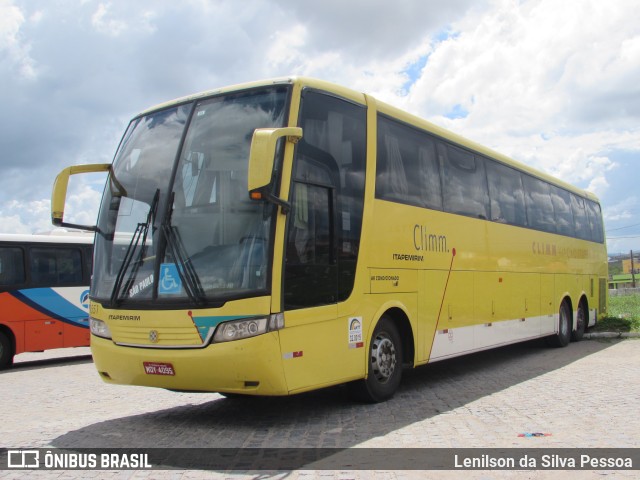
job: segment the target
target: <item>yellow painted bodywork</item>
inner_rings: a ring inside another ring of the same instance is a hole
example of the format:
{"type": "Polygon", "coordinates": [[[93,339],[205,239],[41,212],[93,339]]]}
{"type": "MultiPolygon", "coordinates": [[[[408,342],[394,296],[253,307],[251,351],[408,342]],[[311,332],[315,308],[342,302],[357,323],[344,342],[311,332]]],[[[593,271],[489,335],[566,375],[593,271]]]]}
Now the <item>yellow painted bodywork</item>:
{"type": "MultiPolygon", "coordinates": [[[[378,200],[374,200],[375,221],[370,227],[367,238],[376,238],[375,249],[368,249],[369,257],[365,262],[380,268],[372,269],[371,294],[380,290],[373,278],[381,271],[386,272],[383,279],[393,291],[404,292],[403,282],[411,271],[417,278],[418,305],[415,364],[426,363],[430,358],[432,343],[437,330],[458,329],[475,325],[520,319],[525,322],[533,318],[549,318],[552,325],[563,300],[568,299],[575,312],[582,297],[586,298],[589,309],[600,308],[598,281],[607,277],[604,245],[511,226],[378,200]],[[433,249],[416,239],[416,230],[447,240],[433,249]],[[395,286],[388,278],[400,278],[395,286]]],[[[471,343],[465,350],[472,351],[476,348],[471,343]]]]}
{"type": "MultiPolygon", "coordinates": [[[[413,354],[407,363],[417,365],[429,362],[436,335],[478,325],[492,326],[504,321],[528,322],[532,319],[553,327],[562,300],[570,300],[574,315],[581,298],[585,297],[589,308],[602,313],[607,304],[599,286],[607,276],[606,246],[599,244],[512,226],[375,199],[376,119],[379,111],[538,176],[584,196],[588,194],[521,165],[505,157],[359,93],[320,81],[298,78],[288,80],[294,85],[288,127],[297,127],[301,89],[311,86],[367,106],[367,170],[361,244],[354,287],[350,298],[339,304],[284,312],[285,328],[245,340],[198,347],[201,340],[186,310],[164,311],[108,311],[94,304],[91,315],[106,322],[114,335],[113,341],[92,336],[92,351],[97,368],[106,382],[152,386],[180,390],[200,390],[266,395],[289,394],[365,378],[370,335],[383,314],[407,325],[413,354]],[[174,376],[144,374],[144,362],[170,362],[176,371],[174,376]],[[185,348],[160,349],[165,338],[171,344],[181,341],[185,348]],[[149,330],[159,331],[158,345],[149,345],[149,330]],[[361,333],[351,329],[355,320],[361,324],[361,333]],[[118,319],[118,315],[141,318],[137,320],[118,319]],[[123,341],[140,346],[118,346],[123,341]]],[[[227,317],[265,315],[281,312],[286,215],[279,213],[276,225],[271,296],[227,302],[222,308],[192,311],[192,315],[227,317]]],[[[280,197],[289,198],[294,145],[286,143],[280,197]]],[[[466,351],[474,351],[472,337],[466,351]]],[[[549,333],[539,329],[538,337],[549,333]]]]}
{"type": "Polygon", "coordinates": [[[193,390],[272,394],[288,394],[284,379],[280,351],[278,332],[272,332],[240,341],[205,344],[192,318],[205,317],[238,318],[259,316],[269,312],[270,297],[259,297],[228,303],[220,309],[140,311],[114,310],[105,309],[95,302],[91,304],[91,316],[107,323],[111,331],[112,340],[92,336],[91,347],[96,367],[104,380],[113,383],[152,386],[178,390],[193,390]],[[161,363],[171,363],[176,375],[151,375],[145,373],[144,362],[161,363]],[[155,334],[154,340],[149,335],[153,330],[155,334]]]}

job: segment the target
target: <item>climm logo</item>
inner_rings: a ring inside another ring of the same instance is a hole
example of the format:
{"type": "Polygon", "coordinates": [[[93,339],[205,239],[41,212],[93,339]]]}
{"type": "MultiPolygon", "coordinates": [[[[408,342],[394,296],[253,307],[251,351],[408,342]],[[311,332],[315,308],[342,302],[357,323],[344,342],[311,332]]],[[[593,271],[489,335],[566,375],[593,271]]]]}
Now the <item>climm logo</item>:
{"type": "Polygon", "coordinates": [[[447,247],[447,239],[446,235],[440,235],[429,232],[426,226],[416,224],[414,227],[413,236],[414,246],[417,251],[422,251],[442,253],[448,253],[449,251],[447,247]]]}
{"type": "Polygon", "coordinates": [[[540,255],[557,256],[557,248],[555,244],[551,244],[547,243],[534,241],[532,244],[532,253],[536,255],[540,255]]]}

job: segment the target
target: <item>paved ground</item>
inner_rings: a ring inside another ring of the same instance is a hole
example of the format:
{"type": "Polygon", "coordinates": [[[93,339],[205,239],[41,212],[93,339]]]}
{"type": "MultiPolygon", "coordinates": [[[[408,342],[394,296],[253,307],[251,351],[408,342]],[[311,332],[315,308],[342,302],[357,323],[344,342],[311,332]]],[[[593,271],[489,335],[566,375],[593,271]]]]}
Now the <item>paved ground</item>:
{"type": "MultiPolygon", "coordinates": [[[[67,448],[152,447],[426,447],[565,448],[640,447],[640,339],[600,339],[571,344],[565,349],[549,349],[541,342],[523,344],[438,363],[407,372],[400,390],[392,400],[375,406],[350,403],[343,388],[339,387],[288,398],[242,400],[224,398],[216,394],[186,394],[146,388],[106,385],[98,378],[86,347],[17,356],[14,368],[0,373],[1,406],[0,445],[8,448],[47,447],[67,448]],[[549,433],[544,437],[519,437],[519,433],[549,433]]],[[[78,478],[146,479],[253,478],[407,479],[422,478],[569,478],[637,478],[639,471],[544,471],[308,471],[254,474],[175,470],[142,472],[32,471],[29,477],[69,479],[78,478]]],[[[0,471],[0,479],[23,478],[24,472],[0,471]]]]}

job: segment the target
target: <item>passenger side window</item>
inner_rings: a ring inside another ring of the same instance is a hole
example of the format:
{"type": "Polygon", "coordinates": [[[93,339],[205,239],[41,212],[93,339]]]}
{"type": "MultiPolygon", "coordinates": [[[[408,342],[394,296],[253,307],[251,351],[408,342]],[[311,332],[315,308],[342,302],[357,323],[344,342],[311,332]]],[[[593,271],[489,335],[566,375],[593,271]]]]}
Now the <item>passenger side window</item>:
{"type": "Polygon", "coordinates": [[[287,261],[292,264],[301,265],[329,265],[333,259],[332,230],[331,214],[332,196],[329,188],[301,183],[294,183],[292,218],[293,225],[289,230],[289,235],[287,253],[287,261]]]}
{"type": "Polygon", "coordinates": [[[523,177],[525,190],[525,195],[528,223],[529,227],[547,232],[556,233],[554,218],[554,210],[549,190],[549,184],[543,181],[525,174],[523,177]]]}
{"type": "Polygon", "coordinates": [[[570,236],[575,236],[574,220],[571,208],[570,193],[567,191],[555,186],[550,185],[550,193],[555,214],[555,220],[557,231],[560,234],[570,236]]]}
{"type": "Polygon", "coordinates": [[[441,183],[439,168],[434,139],[425,133],[389,119],[383,116],[379,116],[378,154],[376,184],[376,194],[378,198],[412,205],[440,210],[442,209],[441,183]]]}
{"type": "Polygon", "coordinates": [[[486,161],[487,174],[491,204],[491,220],[500,223],[505,223],[522,226],[526,226],[526,213],[524,197],[524,192],[521,175],[518,171],[494,161],[486,161]]]}
{"type": "Polygon", "coordinates": [[[0,287],[8,287],[14,285],[25,284],[24,254],[23,249],[16,247],[2,247],[0,250],[0,287]]]}
{"type": "Polygon", "coordinates": [[[592,240],[592,233],[588,218],[584,199],[575,195],[571,194],[571,202],[574,220],[575,222],[575,232],[577,237],[581,239],[588,240],[592,240]]]}
{"type": "Polygon", "coordinates": [[[489,218],[489,197],[485,169],[482,157],[478,157],[467,151],[452,145],[439,144],[438,149],[442,167],[443,183],[443,206],[445,211],[470,216],[476,218],[485,219],[489,218]]]}
{"type": "Polygon", "coordinates": [[[284,278],[285,287],[284,300],[286,310],[334,303],[345,300],[353,290],[361,235],[365,174],[366,146],[366,110],[363,106],[309,89],[303,92],[300,124],[304,133],[295,150],[290,199],[292,206],[287,225],[287,242],[284,278]]]}
{"type": "Polygon", "coordinates": [[[604,235],[602,217],[601,209],[599,204],[590,200],[587,200],[586,203],[589,221],[591,229],[592,235],[592,240],[600,243],[604,242],[604,235]]]}
{"type": "Polygon", "coordinates": [[[426,208],[514,225],[599,242],[604,242],[602,217],[600,207],[597,203],[575,195],[566,190],[492,159],[477,154],[444,140],[440,140],[426,132],[380,114],[378,118],[376,181],[376,198],[426,208]]]}
{"type": "Polygon", "coordinates": [[[30,267],[31,275],[31,280],[34,285],[41,285],[45,286],[82,284],[82,267],[81,252],[79,249],[63,248],[44,248],[36,247],[31,249],[31,263],[30,267]]]}

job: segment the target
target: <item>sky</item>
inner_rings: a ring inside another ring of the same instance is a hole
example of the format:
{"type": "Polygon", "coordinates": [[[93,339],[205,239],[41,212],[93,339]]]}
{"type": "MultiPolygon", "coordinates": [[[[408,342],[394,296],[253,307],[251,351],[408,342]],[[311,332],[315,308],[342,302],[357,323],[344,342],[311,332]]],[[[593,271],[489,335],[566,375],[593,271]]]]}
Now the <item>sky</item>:
{"type": "MultiPolygon", "coordinates": [[[[130,118],[148,107],[187,94],[248,81],[292,75],[304,75],[331,81],[369,94],[598,195],[602,202],[609,253],[640,250],[640,35],[636,0],[385,0],[118,0],[0,0],[0,230],[4,233],[32,233],[50,230],[50,198],[53,179],[67,165],[110,162],[130,118]]],[[[105,177],[92,175],[77,177],[67,198],[65,221],[94,224],[105,177]]]]}

